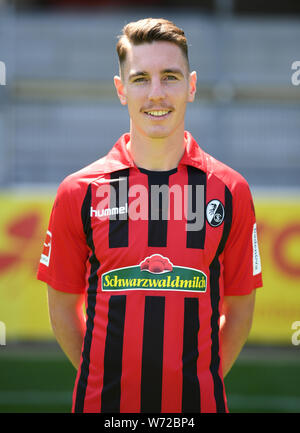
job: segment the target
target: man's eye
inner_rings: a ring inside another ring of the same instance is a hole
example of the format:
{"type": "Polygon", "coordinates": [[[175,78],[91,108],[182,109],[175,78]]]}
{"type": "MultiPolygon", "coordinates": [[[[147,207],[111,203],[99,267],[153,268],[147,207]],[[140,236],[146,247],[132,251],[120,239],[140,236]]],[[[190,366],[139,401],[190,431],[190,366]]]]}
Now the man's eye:
{"type": "Polygon", "coordinates": [[[177,79],[177,77],[173,75],[167,75],[164,79],[168,81],[178,80],[177,79]]]}
{"type": "Polygon", "coordinates": [[[146,78],[144,77],[138,77],[134,79],[133,82],[136,83],[140,83],[146,81],[146,78]]]}

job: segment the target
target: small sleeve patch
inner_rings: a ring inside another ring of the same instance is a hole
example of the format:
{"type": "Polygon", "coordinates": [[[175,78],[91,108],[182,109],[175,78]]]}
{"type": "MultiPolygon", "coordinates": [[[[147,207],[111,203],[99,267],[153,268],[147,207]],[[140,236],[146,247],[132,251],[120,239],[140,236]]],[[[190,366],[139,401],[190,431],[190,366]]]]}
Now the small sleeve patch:
{"type": "Polygon", "coordinates": [[[43,248],[43,251],[41,255],[40,262],[41,263],[48,267],[49,266],[51,251],[51,245],[52,235],[50,231],[48,229],[47,233],[43,248]]]}
{"type": "Polygon", "coordinates": [[[254,223],[253,228],[252,238],[253,252],[253,274],[254,276],[261,273],[261,262],[258,244],[257,233],[256,223],[254,223]]]}

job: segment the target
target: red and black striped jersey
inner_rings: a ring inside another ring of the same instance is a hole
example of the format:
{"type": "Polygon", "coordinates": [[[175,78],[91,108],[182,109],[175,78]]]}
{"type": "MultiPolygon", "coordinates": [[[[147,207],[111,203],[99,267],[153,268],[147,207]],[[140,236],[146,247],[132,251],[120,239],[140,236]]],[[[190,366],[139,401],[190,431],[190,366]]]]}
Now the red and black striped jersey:
{"type": "Polygon", "coordinates": [[[86,331],[82,349],[82,355],[73,393],[73,412],[138,412],[149,413],[228,412],[222,372],[222,355],[219,328],[223,297],[227,295],[246,295],[262,284],[254,208],[248,184],[241,175],[204,152],[189,133],[185,131],[186,149],[176,169],[168,171],[154,172],[137,167],[125,147],[131,136],[125,133],[106,156],[66,178],[59,187],[52,211],[37,277],[57,290],[72,293],[86,293],[86,331]]]}

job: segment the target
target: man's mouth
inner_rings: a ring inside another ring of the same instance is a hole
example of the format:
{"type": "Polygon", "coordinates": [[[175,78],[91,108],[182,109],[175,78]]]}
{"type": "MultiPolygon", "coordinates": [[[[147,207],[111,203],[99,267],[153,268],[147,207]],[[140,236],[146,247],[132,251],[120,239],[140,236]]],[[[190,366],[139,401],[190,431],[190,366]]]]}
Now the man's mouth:
{"type": "Polygon", "coordinates": [[[160,118],[167,116],[171,111],[172,110],[148,110],[150,111],[145,111],[145,115],[146,114],[151,117],[160,118]]]}

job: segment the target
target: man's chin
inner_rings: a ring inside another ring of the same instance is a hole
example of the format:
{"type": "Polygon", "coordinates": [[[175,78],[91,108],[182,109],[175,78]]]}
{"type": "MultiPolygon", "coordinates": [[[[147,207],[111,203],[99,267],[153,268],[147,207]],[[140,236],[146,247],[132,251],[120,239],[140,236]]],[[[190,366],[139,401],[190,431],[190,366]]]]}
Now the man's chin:
{"type": "Polygon", "coordinates": [[[170,131],[157,130],[155,131],[147,131],[145,135],[149,138],[154,139],[164,139],[168,138],[171,134],[170,131]]]}

